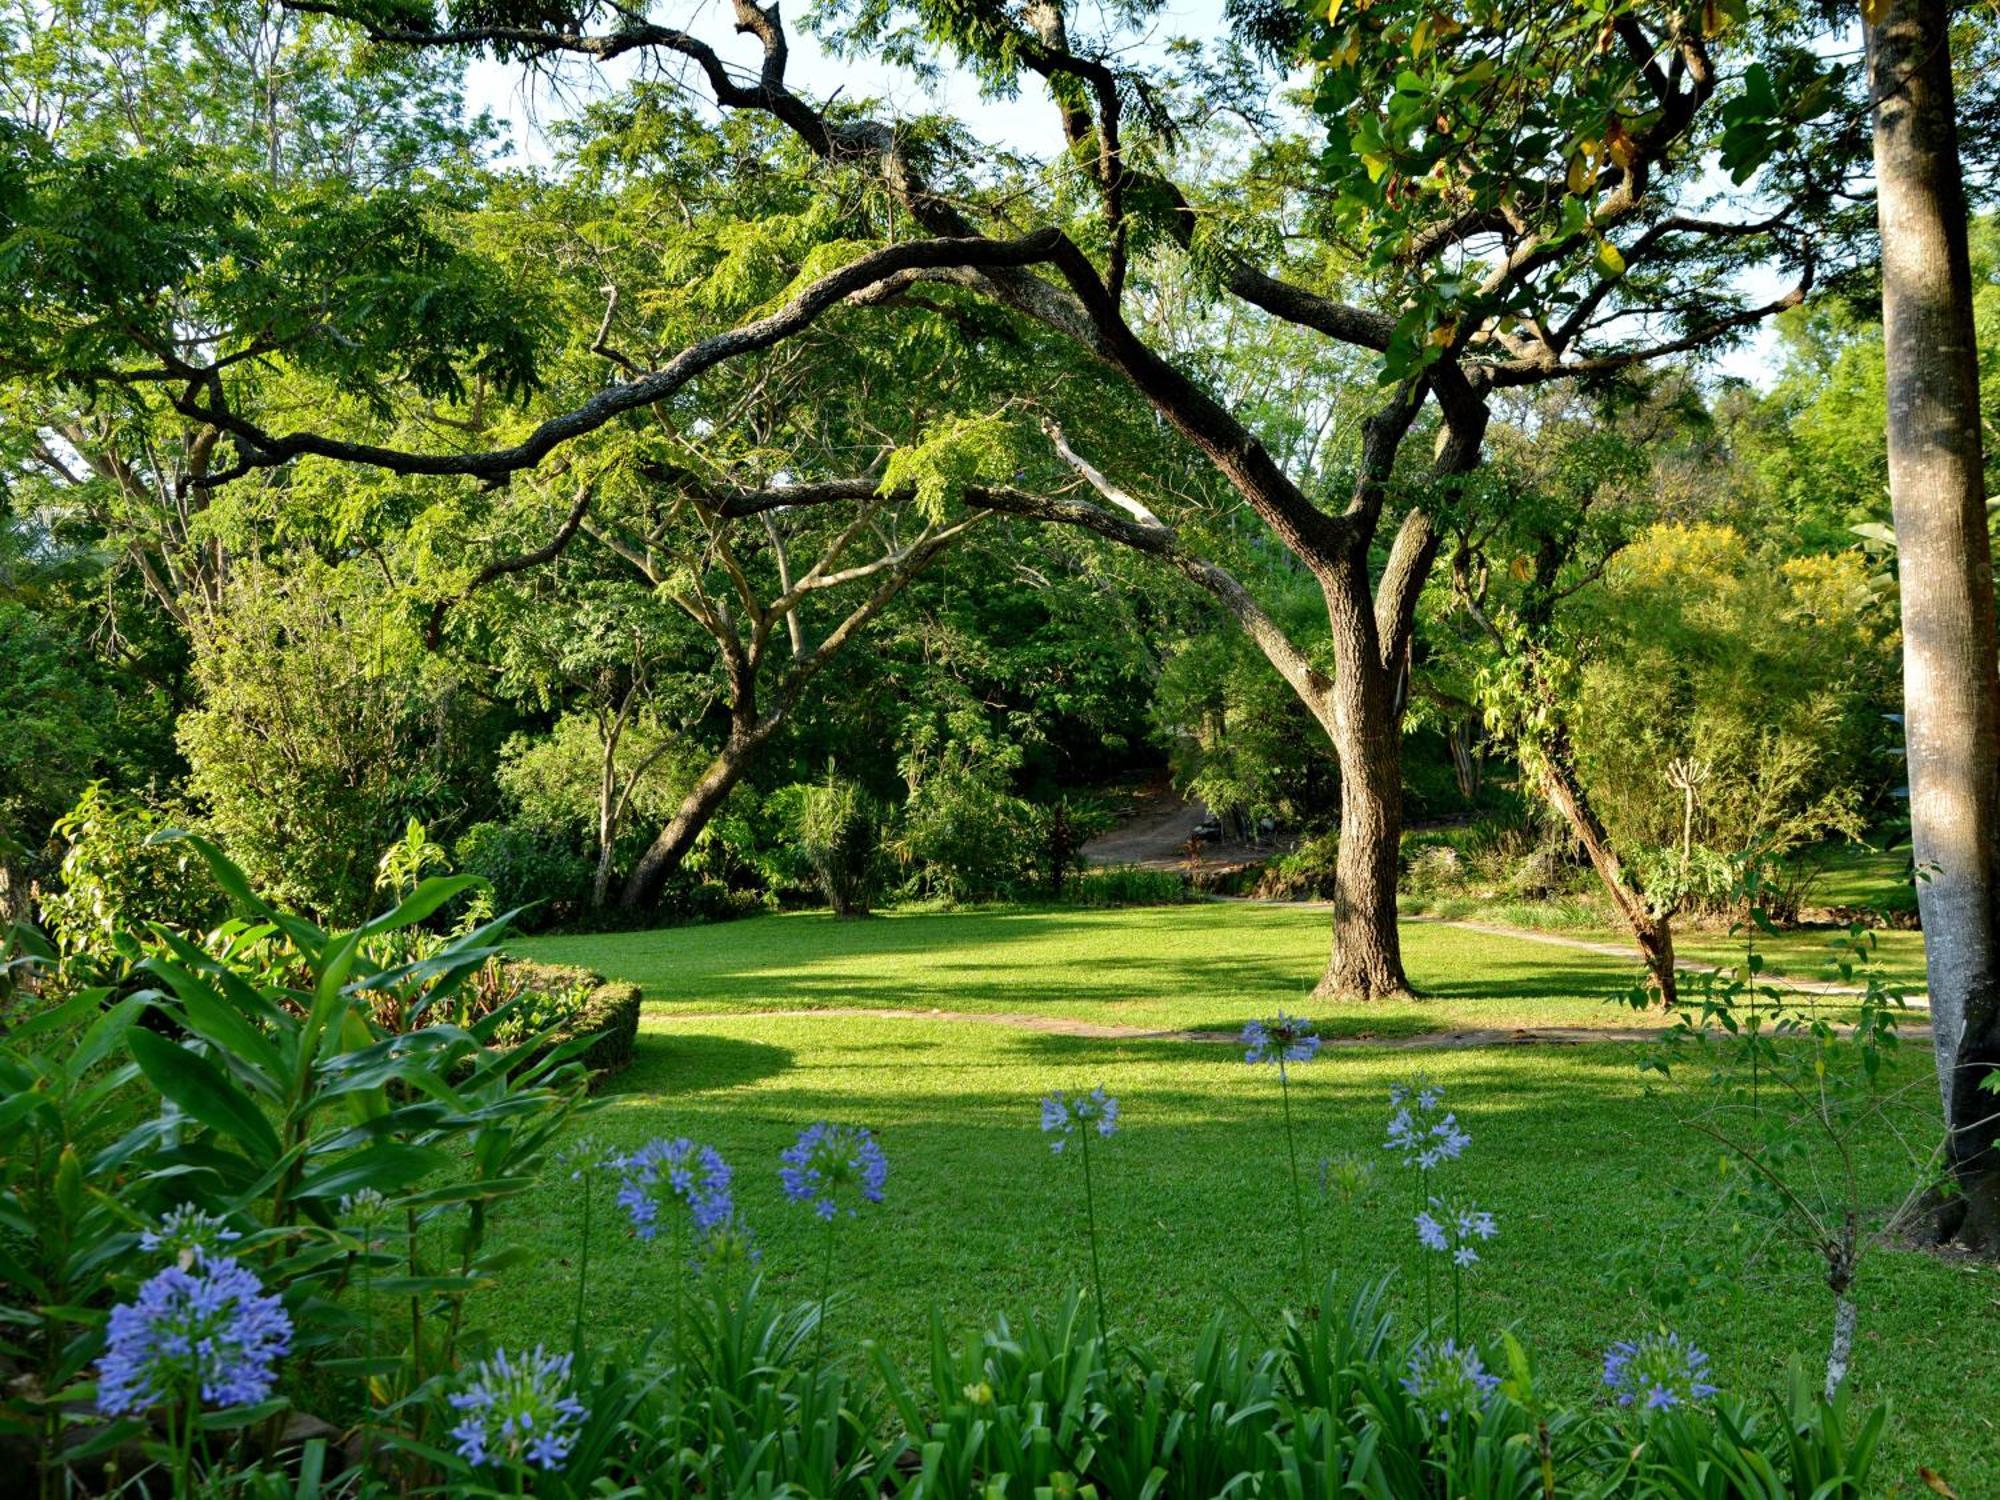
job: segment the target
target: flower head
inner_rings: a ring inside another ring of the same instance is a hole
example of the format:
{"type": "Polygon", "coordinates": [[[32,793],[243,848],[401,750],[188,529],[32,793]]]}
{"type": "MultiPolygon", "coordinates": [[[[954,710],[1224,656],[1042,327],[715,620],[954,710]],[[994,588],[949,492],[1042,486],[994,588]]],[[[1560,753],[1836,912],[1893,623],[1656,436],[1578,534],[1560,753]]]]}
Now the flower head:
{"type": "Polygon", "coordinates": [[[532,1352],[510,1356],[503,1350],[476,1365],[464,1387],[448,1396],[450,1406],[462,1416],[450,1434],[461,1456],[470,1464],[532,1465],[551,1470],[564,1463],[588,1411],[570,1390],[571,1356],[549,1355],[539,1346],[532,1352]]]}
{"type": "Polygon", "coordinates": [[[553,1163],[559,1169],[569,1169],[571,1181],[582,1181],[589,1173],[599,1170],[618,1171],[624,1159],[615,1153],[607,1153],[602,1142],[594,1135],[586,1134],[578,1137],[554,1154],[553,1163]]]}
{"type": "Polygon", "coordinates": [[[1444,1090],[1419,1077],[1391,1087],[1390,1101],[1393,1112],[1388,1125],[1385,1149],[1401,1152],[1403,1163],[1427,1171],[1459,1157],[1471,1140],[1451,1113],[1441,1113],[1444,1090]]]}
{"type": "Polygon", "coordinates": [[[249,1405],[265,1400],[275,1382],[275,1362],[289,1350],[293,1326],[278,1297],[266,1294],[257,1276],[233,1259],[201,1256],[191,1266],[170,1265],[142,1285],[135,1301],[111,1309],[106,1350],[99,1368],[98,1409],[106,1415],[136,1414],[164,1401],[182,1399],[195,1390],[203,1403],[218,1407],[249,1405]]]}
{"type": "Polygon", "coordinates": [[[1059,1155],[1071,1136],[1081,1127],[1093,1127],[1100,1136],[1107,1137],[1115,1132],[1119,1115],[1119,1102],[1100,1085],[1087,1094],[1056,1091],[1041,1100],[1041,1130],[1055,1136],[1050,1148],[1059,1155]]]}
{"type": "Polygon", "coordinates": [[[739,1213],[733,1213],[708,1229],[703,1237],[699,1251],[700,1266],[703,1271],[729,1275],[740,1269],[754,1268],[761,1262],[762,1251],[747,1223],[739,1213]]]}
{"type": "Polygon", "coordinates": [[[1655,1331],[1635,1341],[1616,1342],[1605,1354],[1603,1380],[1620,1406],[1642,1405],[1648,1412],[1703,1401],[1717,1393],[1717,1387],[1707,1380],[1709,1356],[1675,1333],[1655,1331]]]}
{"type": "Polygon", "coordinates": [[[1401,1382],[1404,1390],[1447,1424],[1454,1414],[1475,1414],[1487,1394],[1499,1386],[1501,1378],[1486,1371],[1476,1347],[1459,1348],[1454,1340],[1446,1339],[1433,1344],[1419,1344],[1412,1350],[1407,1371],[1401,1382]]]}
{"type": "Polygon", "coordinates": [[[209,1215],[191,1203],[182,1203],[161,1217],[155,1226],[140,1235],[140,1248],[148,1252],[167,1252],[168,1259],[185,1271],[198,1261],[221,1258],[227,1244],[242,1237],[223,1217],[209,1215]]]}
{"type": "Polygon", "coordinates": [[[1426,1210],[1418,1213],[1414,1220],[1419,1243],[1425,1249],[1449,1255],[1457,1266],[1468,1267],[1480,1261],[1476,1243],[1497,1236],[1497,1225],[1493,1215],[1463,1200],[1432,1197],[1426,1210]]]}
{"type": "Polygon", "coordinates": [[[1322,1044],[1310,1019],[1289,1016],[1281,1009],[1274,1018],[1247,1022],[1240,1039],[1246,1048],[1245,1062],[1252,1065],[1269,1063],[1280,1065],[1290,1062],[1304,1062],[1312,1060],[1322,1044]]]}
{"type": "Polygon", "coordinates": [[[655,1138],[631,1154],[615,1159],[615,1168],[623,1175],[616,1202],[627,1211],[637,1238],[651,1241],[660,1232],[662,1208],[671,1212],[686,1211],[697,1232],[709,1233],[732,1215],[731,1170],[714,1148],[699,1145],[685,1138],[655,1138]]]}
{"type": "Polygon", "coordinates": [[[810,1204],[821,1219],[831,1220],[843,1205],[851,1216],[857,1211],[853,1196],[875,1204],[883,1200],[887,1169],[887,1158],[872,1133],[864,1127],[819,1122],[807,1127],[781,1155],[781,1180],[784,1192],[795,1201],[810,1204]]]}

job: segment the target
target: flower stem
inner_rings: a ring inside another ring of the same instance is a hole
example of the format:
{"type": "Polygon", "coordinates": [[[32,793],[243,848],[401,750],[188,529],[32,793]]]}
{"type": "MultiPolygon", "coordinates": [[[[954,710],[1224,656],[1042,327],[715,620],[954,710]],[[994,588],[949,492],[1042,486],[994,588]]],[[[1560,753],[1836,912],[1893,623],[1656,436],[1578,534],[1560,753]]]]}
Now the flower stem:
{"type": "Polygon", "coordinates": [[[1108,1322],[1099,1255],[1098,1241],[1094,1210],[1094,1197],[1088,1140],[1089,1132],[1087,1128],[1080,1136],[1086,1193],[1086,1210],[1093,1279],[1097,1308],[1100,1337],[1108,1338],[1108,1322]]]}
{"type": "Polygon", "coordinates": [[[198,1391],[191,1382],[183,1394],[183,1406],[185,1415],[179,1465],[175,1480],[175,1500],[192,1500],[194,1489],[192,1473],[197,1414],[199,1410],[198,1391]]]}
{"type": "Polygon", "coordinates": [[[1453,1321],[1453,1338],[1455,1343],[1462,1343],[1462,1268],[1454,1257],[1452,1269],[1453,1321]]]}
{"type": "Polygon", "coordinates": [[[822,1295],[820,1301],[820,1314],[816,1328],[814,1366],[816,1373],[823,1364],[825,1347],[826,1329],[829,1316],[831,1286],[838,1215],[837,1211],[826,1220],[828,1226],[822,1278],[822,1295]]]}
{"type": "Polygon", "coordinates": [[[1281,1056],[1278,1063],[1290,1168],[1292,1207],[1299,1254],[1299,1266],[1302,1282],[1302,1294],[1311,1296],[1311,1276],[1291,1109],[1289,1101],[1288,1073],[1281,1056]]]}
{"type": "Polygon", "coordinates": [[[580,1250],[572,1349],[573,1361],[580,1366],[583,1362],[583,1334],[589,1267],[591,1228],[593,1173],[586,1167],[583,1174],[582,1244],[580,1250]]]}

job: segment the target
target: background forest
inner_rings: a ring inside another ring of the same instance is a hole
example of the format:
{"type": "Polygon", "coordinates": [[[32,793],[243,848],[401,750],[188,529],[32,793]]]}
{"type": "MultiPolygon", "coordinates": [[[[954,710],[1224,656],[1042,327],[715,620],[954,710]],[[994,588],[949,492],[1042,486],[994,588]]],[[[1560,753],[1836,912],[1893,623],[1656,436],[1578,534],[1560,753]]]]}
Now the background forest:
{"type": "MultiPolygon", "coordinates": [[[[0,784],[7,901],[64,889],[63,862],[108,880],[138,831],[163,821],[214,830],[263,886],[332,921],[369,907],[381,854],[416,819],[445,862],[482,875],[535,926],[704,917],[823,898],[801,831],[838,789],[883,895],[972,901],[1070,890],[1075,845],[1161,772],[1237,827],[1311,838],[1338,826],[1339,773],[1309,715],[1235,624],[1189,581],[1091,533],[1002,514],[965,524],[968,483],[1083,484],[1064,456],[1088,455],[1247,583],[1309,659],[1331,666],[1325,611],[1306,572],[1142,406],[1017,319],[912,292],[888,339],[826,326],[764,361],[720,372],[652,424],[498,491],[319,464],[204,488],[216,441],[137,389],[16,378],[6,389],[0,672],[11,711],[0,784]],[[857,519],[796,508],[725,518],[675,493],[676,475],[745,486],[883,466],[910,494],[857,519]],[[751,695],[774,721],[717,796],[712,774],[751,695]],[[665,879],[627,889],[645,854],[678,829],[665,879]],[[747,631],[735,588],[771,611],[747,631]]],[[[1868,275],[1856,273],[1777,317],[1750,359],[1659,361],[1600,384],[1496,400],[1488,461],[1424,593],[1412,649],[1403,782],[1413,825],[1472,827],[1420,865],[1419,883],[1505,896],[1589,895],[1589,871],[1565,827],[1525,788],[1494,688],[1504,651],[1476,622],[1524,590],[1538,549],[1555,545],[1562,698],[1585,785],[1628,860],[1719,904],[1731,856],[1894,841],[1900,813],[1895,558],[1887,511],[1881,343],[1868,275]],[[1672,765],[1699,766],[1691,817],[1672,765]]],[[[546,165],[512,166],[491,120],[466,114],[454,58],[367,47],[333,23],[290,14],[82,4],[47,26],[21,12],[7,34],[9,108],[71,150],[146,148],[161,165],[200,158],[213,190],[289,204],[408,184],[409,222],[369,224],[475,291],[437,317],[506,319],[506,336],[468,371],[426,367],[414,350],[395,399],[353,374],[349,350],[261,376],[256,402],[366,435],[519,424],[618,373],[624,338],[669,345],[684,331],[748,314],[851,242],[862,187],[827,181],[751,120],[706,121],[670,87],[639,80],[557,122],[546,165]],[[540,392],[513,416],[485,410],[533,368],[540,392]]],[[[1346,357],[1206,295],[1202,263],[1160,248],[1138,261],[1136,317],[1231,404],[1310,494],[1347,488],[1372,387],[1346,357]]],[[[1277,170],[1223,133],[1184,127],[1177,145],[1218,193],[1277,170]]],[[[1991,225],[1975,232],[1981,347],[1990,370],[1999,290],[1991,225]]],[[[363,303],[407,295],[386,270],[342,291],[363,303]]],[[[1284,890],[1318,892],[1309,845],[1284,874],[1284,890]]],[[[117,186],[137,196],[182,191],[167,175],[117,186]]]]}

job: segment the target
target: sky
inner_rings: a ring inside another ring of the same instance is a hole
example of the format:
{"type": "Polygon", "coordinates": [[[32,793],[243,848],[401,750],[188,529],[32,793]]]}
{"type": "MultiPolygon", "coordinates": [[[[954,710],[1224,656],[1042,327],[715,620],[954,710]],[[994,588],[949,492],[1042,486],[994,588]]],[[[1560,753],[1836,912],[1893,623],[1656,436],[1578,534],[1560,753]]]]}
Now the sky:
{"type": "MultiPolygon", "coordinates": [[[[803,95],[821,99],[835,95],[876,100],[879,113],[903,117],[946,111],[959,117],[978,139],[1005,143],[1014,152],[1051,157],[1063,148],[1059,124],[1045,91],[1032,82],[1013,100],[982,99],[976,81],[963,71],[949,68],[933,90],[901,71],[869,61],[831,58],[808,30],[794,20],[787,23],[790,51],[787,78],[803,95]]],[[[604,70],[577,69],[567,99],[525,88],[526,72],[517,65],[481,59],[468,71],[468,102],[474,111],[486,110],[504,127],[518,162],[541,163],[550,159],[544,128],[573,108],[580,91],[629,80],[633,70],[622,62],[604,70]]],[[[761,60],[761,50],[753,38],[736,35],[727,0],[698,0],[691,12],[675,8],[670,17],[749,74],[761,60]]],[[[1201,39],[1219,34],[1223,25],[1221,0],[1166,0],[1146,37],[1134,49],[1142,56],[1176,35],[1201,39]]],[[[1775,328],[1767,321],[1750,340],[1713,363],[1713,373],[1767,389],[1778,375],[1779,341],[1775,328]]],[[[1777,296],[1787,284],[1773,272],[1746,277],[1744,292],[1762,302],[1777,296]]]]}

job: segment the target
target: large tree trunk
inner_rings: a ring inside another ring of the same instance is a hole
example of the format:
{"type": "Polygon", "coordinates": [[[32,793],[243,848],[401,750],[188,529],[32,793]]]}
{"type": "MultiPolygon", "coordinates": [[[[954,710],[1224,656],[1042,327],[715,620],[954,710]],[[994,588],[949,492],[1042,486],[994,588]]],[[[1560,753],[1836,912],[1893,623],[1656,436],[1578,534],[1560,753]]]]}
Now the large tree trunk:
{"type": "Polygon", "coordinates": [[[1867,27],[1882,254],[1889,477],[1900,563],[1906,733],[1914,857],[1920,871],[1919,906],[1925,935],[1935,1054],[1947,1130],[1947,1157],[1961,1194],[1945,1206],[1940,1232],[1988,1250],[2000,1249],[2000,1101],[1980,1086],[2000,1065],[2000,922],[1996,921],[1996,844],[2000,844],[2000,671],[1996,666],[1994,583],[1987,526],[1965,198],[1958,161],[1945,0],[1880,0],[1867,27]]]}
{"type": "Polygon", "coordinates": [[[684,798],[675,813],[631,871],[621,896],[621,906],[628,912],[641,912],[655,902],[667,880],[676,872],[699,835],[764,747],[778,723],[774,719],[756,725],[734,729],[714,760],[684,798]]]}
{"type": "Polygon", "coordinates": [[[1401,727],[1397,717],[1376,708],[1337,718],[1332,732],[1341,772],[1341,819],[1336,865],[1332,953],[1314,994],[1316,998],[1370,1000],[1407,996],[1411,992],[1403,966],[1396,901],[1402,818],[1401,727]]]}

